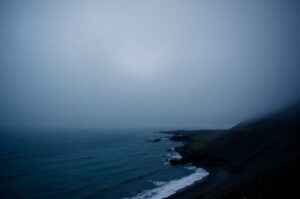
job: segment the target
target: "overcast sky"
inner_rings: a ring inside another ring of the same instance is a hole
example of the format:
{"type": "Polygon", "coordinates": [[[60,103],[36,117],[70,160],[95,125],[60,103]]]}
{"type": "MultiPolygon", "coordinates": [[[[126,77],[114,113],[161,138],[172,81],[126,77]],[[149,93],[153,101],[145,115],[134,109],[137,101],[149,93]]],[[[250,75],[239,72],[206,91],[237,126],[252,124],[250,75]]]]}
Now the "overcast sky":
{"type": "Polygon", "coordinates": [[[104,128],[141,128],[146,127],[169,128],[225,128],[247,119],[278,109],[296,101],[300,96],[300,9],[300,4],[295,0],[251,0],[247,1],[233,0],[221,1],[207,0],[144,0],[70,1],[64,0],[34,1],[30,0],[24,1],[0,0],[0,126],[104,128]]]}

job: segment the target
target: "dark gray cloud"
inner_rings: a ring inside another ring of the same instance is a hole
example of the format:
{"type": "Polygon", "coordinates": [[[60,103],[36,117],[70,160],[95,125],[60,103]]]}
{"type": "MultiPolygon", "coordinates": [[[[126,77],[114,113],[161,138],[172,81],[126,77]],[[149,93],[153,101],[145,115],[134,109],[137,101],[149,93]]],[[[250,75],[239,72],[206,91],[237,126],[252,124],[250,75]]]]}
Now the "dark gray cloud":
{"type": "Polygon", "coordinates": [[[0,126],[63,127],[112,127],[117,128],[136,127],[183,128],[215,128],[228,127],[242,120],[272,111],[299,99],[300,71],[300,50],[299,3],[295,1],[258,0],[240,1],[236,0],[224,1],[176,1],[172,0],[134,1],[10,1],[0,2],[0,53],[0,94],[0,126]]]}

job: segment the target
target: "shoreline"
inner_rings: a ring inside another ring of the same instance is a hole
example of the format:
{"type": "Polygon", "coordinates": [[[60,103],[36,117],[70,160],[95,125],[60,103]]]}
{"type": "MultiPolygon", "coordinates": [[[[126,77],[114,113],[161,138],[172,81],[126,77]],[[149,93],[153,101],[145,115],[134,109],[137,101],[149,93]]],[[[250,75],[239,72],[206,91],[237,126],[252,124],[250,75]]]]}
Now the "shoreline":
{"type": "MultiPolygon", "coordinates": [[[[183,145],[175,148],[174,151],[181,155],[181,159],[175,158],[176,162],[178,159],[178,163],[175,163],[174,166],[183,166],[187,164],[191,164],[197,168],[201,168],[207,171],[209,175],[198,181],[180,190],[174,194],[165,199],[191,199],[200,197],[208,195],[214,191],[212,190],[218,189],[224,183],[234,175],[222,167],[216,166],[204,166],[206,165],[192,163],[188,161],[183,160],[185,155],[182,152],[187,144],[192,141],[192,137],[200,133],[216,132],[216,130],[210,131],[200,130],[202,131],[194,131],[190,134],[182,134],[190,131],[173,131],[175,132],[169,131],[165,133],[172,135],[169,137],[170,141],[179,142],[183,143],[183,145]]],[[[223,134],[223,130],[219,131],[223,134]]]]}
{"type": "Polygon", "coordinates": [[[254,130],[245,131],[233,129],[213,134],[203,132],[188,134],[178,134],[176,131],[170,139],[171,140],[184,143],[184,145],[175,149],[183,158],[170,160],[170,163],[175,166],[183,166],[189,164],[204,169],[210,173],[207,177],[183,189],[166,198],[169,199],[192,199],[196,198],[207,199],[222,198],[226,199],[235,198],[292,198],[293,194],[299,194],[300,164],[300,133],[297,131],[279,131],[275,132],[271,130],[260,131],[254,130]]]}
{"type": "Polygon", "coordinates": [[[226,171],[226,170],[218,168],[203,168],[210,173],[209,174],[209,175],[197,182],[185,188],[166,198],[167,199],[189,199],[196,198],[200,196],[205,195],[217,188],[229,178],[231,177],[231,174],[226,171]]]}

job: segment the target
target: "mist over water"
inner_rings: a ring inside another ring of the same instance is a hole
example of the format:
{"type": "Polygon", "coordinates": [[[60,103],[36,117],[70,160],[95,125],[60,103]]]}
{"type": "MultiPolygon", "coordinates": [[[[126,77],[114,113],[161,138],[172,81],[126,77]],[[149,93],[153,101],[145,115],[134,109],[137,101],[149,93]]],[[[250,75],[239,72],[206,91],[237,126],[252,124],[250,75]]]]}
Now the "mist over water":
{"type": "Polygon", "coordinates": [[[299,99],[300,72],[299,61],[300,53],[299,2],[294,0],[282,1],[278,0],[224,1],[136,1],[67,1],[7,1],[0,1],[0,96],[0,125],[11,127],[117,128],[224,128],[229,127],[243,120],[276,110],[299,99]]]}
{"type": "Polygon", "coordinates": [[[160,198],[173,194],[177,191],[205,177],[208,173],[203,169],[176,167],[170,165],[167,160],[175,155],[175,152],[167,152],[167,149],[180,145],[165,139],[158,143],[147,142],[148,138],[155,135],[148,131],[74,131],[69,132],[61,131],[4,130],[2,129],[0,135],[0,198],[65,198],[80,199],[87,198],[104,199],[139,198],[143,199],[160,198]]]}

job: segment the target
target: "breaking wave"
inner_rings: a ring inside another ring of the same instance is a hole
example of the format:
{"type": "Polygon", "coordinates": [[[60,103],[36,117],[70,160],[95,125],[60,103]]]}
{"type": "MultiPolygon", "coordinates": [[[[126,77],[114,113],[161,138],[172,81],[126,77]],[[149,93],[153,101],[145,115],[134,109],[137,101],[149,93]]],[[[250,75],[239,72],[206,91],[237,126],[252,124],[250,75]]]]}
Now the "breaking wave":
{"type": "MultiPolygon", "coordinates": [[[[189,175],[176,180],[172,180],[168,182],[154,182],[154,183],[157,187],[153,189],[144,191],[131,198],[132,199],[160,199],[165,198],[174,194],[180,190],[184,189],[184,188],[189,186],[209,175],[209,173],[205,170],[201,168],[191,167],[188,168],[191,169],[195,170],[195,172],[189,175]]],[[[130,198],[125,198],[128,199],[130,198]]]]}

